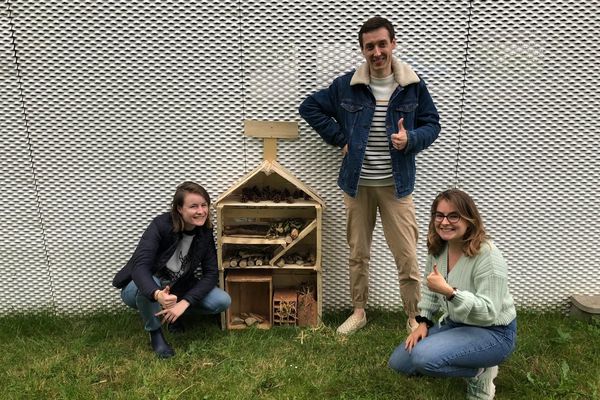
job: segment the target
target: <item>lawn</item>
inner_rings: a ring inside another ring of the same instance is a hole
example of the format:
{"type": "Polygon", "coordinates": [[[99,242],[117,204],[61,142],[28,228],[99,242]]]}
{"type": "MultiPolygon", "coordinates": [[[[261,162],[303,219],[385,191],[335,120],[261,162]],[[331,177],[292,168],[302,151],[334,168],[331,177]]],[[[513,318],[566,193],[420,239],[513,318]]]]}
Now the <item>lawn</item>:
{"type": "MultiPolygon", "coordinates": [[[[368,327],[349,337],[336,336],[335,328],[346,316],[340,313],[325,315],[324,324],[315,329],[279,327],[267,330],[222,331],[213,316],[187,322],[186,333],[167,336],[177,353],[173,359],[159,360],[151,352],[147,336],[142,330],[139,318],[134,312],[121,311],[114,313],[64,317],[45,315],[13,315],[0,317],[0,399],[347,399],[464,399],[466,383],[461,379],[409,378],[395,374],[385,366],[393,348],[405,337],[405,317],[401,312],[370,311],[368,327]]],[[[502,365],[497,380],[497,399],[600,399],[600,322],[580,322],[558,313],[545,314],[520,311],[518,318],[518,344],[516,352],[502,365]]]]}

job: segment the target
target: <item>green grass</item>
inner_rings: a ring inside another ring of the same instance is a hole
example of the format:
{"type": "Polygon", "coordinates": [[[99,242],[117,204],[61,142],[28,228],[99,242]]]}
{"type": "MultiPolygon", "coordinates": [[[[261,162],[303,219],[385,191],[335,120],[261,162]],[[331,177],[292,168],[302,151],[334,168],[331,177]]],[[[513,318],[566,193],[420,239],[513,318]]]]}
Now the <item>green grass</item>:
{"type": "MultiPolygon", "coordinates": [[[[385,366],[394,347],[405,338],[405,317],[399,312],[369,311],[369,323],[366,328],[349,337],[335,335],[335,327],[345,318],[343,314],[326,315],[325,324],[316,329],[279,327],[268,330],[221,331],[213,317],[193,321],[184,334],[167,336],[177,353],[173,359],[161,360],[154,357],[138,316],[131,312],[73,317],[59,317],[48,315],[15,315],[0,318],[0,398],[5,399],[364,399],[464,399],[466,387],[463,379],[409,378],[395,374],[385,366]]],[[[497,399],[600,399],[600,322],[583,323],[556,313],[546,314],[519,312],[518,349],[501,367],[497,382],[497,399]]]]}

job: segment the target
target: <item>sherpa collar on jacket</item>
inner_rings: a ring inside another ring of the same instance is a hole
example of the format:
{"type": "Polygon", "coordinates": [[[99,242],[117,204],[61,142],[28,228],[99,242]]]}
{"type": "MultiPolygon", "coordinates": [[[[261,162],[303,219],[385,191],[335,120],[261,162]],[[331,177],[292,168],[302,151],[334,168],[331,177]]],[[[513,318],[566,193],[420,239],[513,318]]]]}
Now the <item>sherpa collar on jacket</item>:
{"type": "MultiPolygon", "coordinates": [[[[417,83],[421,80],[409,65],[399,60],[394,57],[392,61],[392,68],[394,79],[400,86],[404,87],[410,84],[417,83]]],[[[355,72],[352,77],[350,84],[351,85],[363,84],[368,85],[370,84],[370,72],[368,63],[364,61],[355,72]]]]}

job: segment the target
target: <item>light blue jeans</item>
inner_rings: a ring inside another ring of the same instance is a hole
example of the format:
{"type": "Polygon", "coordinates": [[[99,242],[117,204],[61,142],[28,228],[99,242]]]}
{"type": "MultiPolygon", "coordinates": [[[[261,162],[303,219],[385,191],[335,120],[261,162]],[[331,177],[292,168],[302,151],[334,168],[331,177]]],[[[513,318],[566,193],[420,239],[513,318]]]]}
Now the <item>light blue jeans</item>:
{"type": "Polygon", "coordinates": [[[456,323],[448,319],[442,326],[435,325],[429,329],[428,335],[415,345],[410,353],[404,348],[405,344],[403,343],[395,349],[388,362],[388,366],[395,371],[408,375],[424,375],[438,377],[472,377],[476,376],[480,368],[496,366],[506,359],[514,350],[516,342],[516,319],[506,326],[481,327],[456,323]]]}
{"type": "MultiPolygon", "coordinates": [[[[161,323],[159,318],[154,315],[161,310],[159,302],[152,301],[140,293],[135,283],[132,280],[121,292],[121,297],[124,303],[130,307],[138,310],[144,323],[144,329],[147,331],[153,331],[161,327],[161,323]]],[[[201,302],[193,307],[188,308],[187,312],[206,314],[217,314],[227,309],[231,303],[231,298],[225,291],[217,287],[215,287],[203,298],[201,302]]],[[[158,278],[154,277],[155,282],[160,286],[160,282],[158,278]]]]}

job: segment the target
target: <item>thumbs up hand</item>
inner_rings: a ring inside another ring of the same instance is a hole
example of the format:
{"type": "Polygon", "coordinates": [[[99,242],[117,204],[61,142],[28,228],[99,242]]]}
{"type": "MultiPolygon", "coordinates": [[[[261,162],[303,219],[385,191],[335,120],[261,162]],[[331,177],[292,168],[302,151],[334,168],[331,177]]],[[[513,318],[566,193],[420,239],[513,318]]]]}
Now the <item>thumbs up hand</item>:
{"type": "Polygon", "coordinates": [[[433,269],[433,270],[427,277],[427,286],[431,291],[445,295],[451,294],[453,292],[453,288],[448,284],[444,278],[439,272],[435,263],[433,269]]]}
{"type": "Polygon", "coordinates": [[[401,131],[407,132],[406,131],[403,125],[403,118],[400,118],[398,122],[398,129],[399,133],[401,131]]]}
{"type": "Polygon", "coordinates": [[[163,309],[167,309],[173,307],[177,302],[177,296],[175,295],[170,294],[170,286],[168,285],[162,290],[158,292],[157,299],[158,301],[161,305],[163,309]]]}
{"type": "Polygon", "coordinates": [[[397,150],[403,150],[406,146],[408,142],[408,138],[406,129],[404,127],[403,122],[403,118],[400,118],[398,122],[398,132],[391,135],[391,139],[393,147],[397,150]]]}

